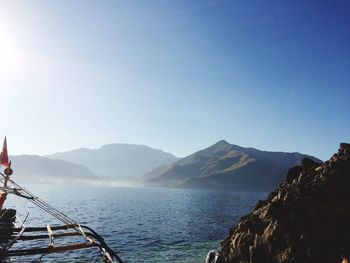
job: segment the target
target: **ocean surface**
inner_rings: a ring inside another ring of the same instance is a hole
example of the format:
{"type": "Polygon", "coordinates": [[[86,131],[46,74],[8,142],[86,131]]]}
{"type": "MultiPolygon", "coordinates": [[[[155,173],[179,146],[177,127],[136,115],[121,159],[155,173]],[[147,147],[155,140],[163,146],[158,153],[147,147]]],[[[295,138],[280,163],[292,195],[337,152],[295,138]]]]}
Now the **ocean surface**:
{"type": "MultiPolygon", "coordinates": [[[[131,188],[55,185],[24,185],[27,189],[75,220],[91,227],[98,232],[125,262],[198,263],[203,263],[209,250],[218,248],[221,240],[225,238],[233,224],[238,221],[240,217],[250,211],[258,200],[266,197],[267,193],[243,192],[229,192],[152,188],[131,188]]],[[[26,200],[10,195],[4,205],[8,208],[15,208],[19,217],[23,219],[29,214],[25,226],[42,226],[59,224],[59,222],[26,200]]],[[[97,248],[61,254],[54,254],[21,258],[12,258],[7,262],[102,262],[97,248]]],[[[18,242],[13,248],[26,248],[25,243],[18,242]]],[[[43,240],[37,244],[46,247],[49,240],[43,240]]],[[[57,239],[54,244],[63,242],[57,239]]]]}

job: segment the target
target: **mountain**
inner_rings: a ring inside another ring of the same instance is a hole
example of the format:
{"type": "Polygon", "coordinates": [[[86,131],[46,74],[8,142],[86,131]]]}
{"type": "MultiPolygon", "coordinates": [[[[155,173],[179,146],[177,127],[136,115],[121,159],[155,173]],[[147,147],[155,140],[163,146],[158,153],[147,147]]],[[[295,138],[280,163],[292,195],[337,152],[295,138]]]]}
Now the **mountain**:
{"type": "Polygon", "coordinates": [[[22,155],[18,156],[11,156],[12,166],[14,173],[12,177],[15,181],[20,182],[34,183],[43,182],[85,182],[89,180],[97,180],[98,178],[93,172],[84,166],[65,161],[58,160],[54,160],[44,157],[32,155],[22,155]]]}
{"type": "Polygon", "coordinates": [[[327,161],[322,163],[315,163],[309,160],[303,160],[300,166],[293,167],[288,172],[285,179],[265,200],[258,201],[254,209],[248,214],[242,217],[228,232],[228,236],[221,243],[221,254],[223,258],[222,262],[232,263],[237,262],[268,262],[272,263],[289,262],[307,262],[311,263],[328,262],[340,262],[341,254],[348,255],[350,230],[348,226],[350,219],[349,201],[350,197],[350,144],[341,143],[338,152],[327,161]]]}
{"type": "Polygon", "coordinates": [[[92,149],[82,148],[64,152],[47,155],[48,158],[62,160],[84,165],[96,174],[101,177],[118,180],[131,180],[136,179],[149,172],[156,167],[168,164],[178,160],[174,155],[155,149],[143,145],[123,144],[116,143],[114,144],[105,145],[98,149],[92,149]]]}
{"type": "Polygon", "coordinates": [[[209,147],[190,155],[174,163],[159,167],[147,174],[145,182],[147,185],[172,187],[195,188],[224,188],[238,190],[250,190],[265,191],[270,190],[280,183],[289,167],[297,165],[303,157],[308,157],[318,162],[316,158],[298,153],[292,153],[261,151],[253,148],[246,148],[239,146],[230,144],[223,140],[209,147]]]}

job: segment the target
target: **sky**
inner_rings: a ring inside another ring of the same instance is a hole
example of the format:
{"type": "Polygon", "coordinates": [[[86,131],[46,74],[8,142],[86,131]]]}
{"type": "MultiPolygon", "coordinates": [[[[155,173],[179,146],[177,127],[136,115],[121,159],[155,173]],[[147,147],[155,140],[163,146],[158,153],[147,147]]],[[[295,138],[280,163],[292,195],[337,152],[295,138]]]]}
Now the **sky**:
{"type": "Polygon", "coordinates": [[[339,142],[350,142],[350,2],[346,0],[332,1],[192,1],[182,0],[122,1],[14,0],[10,1],[0,0],[0,137],[7,136],[10,154],[47,154],[81,147],[96,148],[108,143],[122,143],[143,144],[183,157],[223,139],[233,144],[273,151],[300,152],[327,159],[337,150],[339,142]]]}

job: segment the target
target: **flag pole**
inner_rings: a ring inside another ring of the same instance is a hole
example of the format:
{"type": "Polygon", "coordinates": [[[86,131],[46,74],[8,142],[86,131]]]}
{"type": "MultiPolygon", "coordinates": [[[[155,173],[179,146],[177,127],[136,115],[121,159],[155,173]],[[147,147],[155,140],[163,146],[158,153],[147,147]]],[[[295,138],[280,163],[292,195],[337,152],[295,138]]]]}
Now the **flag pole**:
{"type": "MultiPolygon", "coordinates": [[[[6,188],[11,175],[12,175],[13,171],[11,168],[11,161],[9,161],[9,159],[7,149],[7,144],[6,135],[5,137],[2,150],[0,154],[0,165],[2,165],[5,167],[6,167],[4,171],[5,176],[4,179],[4,187],[6,188]]],[[[6,199],[7,195],[7,193],[6,192],[2,192],[1,194],[0,192],[0,210],[1,210],[6,199]]]]}

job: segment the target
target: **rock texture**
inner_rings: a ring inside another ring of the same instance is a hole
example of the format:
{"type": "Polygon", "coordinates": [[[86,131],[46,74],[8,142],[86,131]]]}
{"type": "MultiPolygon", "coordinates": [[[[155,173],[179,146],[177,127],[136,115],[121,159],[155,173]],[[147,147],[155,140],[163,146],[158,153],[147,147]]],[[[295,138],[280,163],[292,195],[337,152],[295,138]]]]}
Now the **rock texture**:
{"type": "Polygon", "coordinates": [[[341,143],[338,154],[334,154],[330,160],[322,163],[318,163],[306,158],[301,162],[301,166],[294,167],[289,170],[285,181],[263,201],[258,202],[253,212],[241,218],[237,225],[232,228],[228,236],[221,244],[221,251],[227,263],[240,262],[278,263],[293,262],[318,262],[340,262],[340,248],[350,242],[350,144],[341,143]]]}

